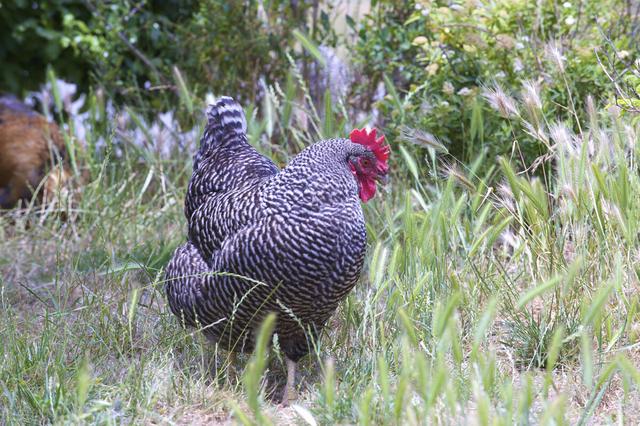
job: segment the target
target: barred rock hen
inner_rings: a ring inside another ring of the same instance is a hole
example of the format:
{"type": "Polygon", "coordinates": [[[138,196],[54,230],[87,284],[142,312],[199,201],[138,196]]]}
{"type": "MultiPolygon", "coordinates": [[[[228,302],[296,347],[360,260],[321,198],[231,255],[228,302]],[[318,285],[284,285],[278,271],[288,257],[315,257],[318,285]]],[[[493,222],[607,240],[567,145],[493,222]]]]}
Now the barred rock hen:
{"type": "Polygon", "coordinates": [[[194,160],[194,170],[188,188],[184,210],[188,221],[188,242],[177,249],[166,269],[166,292],[171,310],[185,325],[200,327],[209,339],[232,351],[249,351],[253,349],[255,330],[269,311],[278,314],[275,330],[287,362],[287,382],[283,402],[287,403],[292,393],[296,362],[309,352],[311,342],[359,278],[365,254],[366,240],[365,224],[360,201],[368,201],[376,192],[376,180],[386,176],[389,147],[383,144],[384,137],[376,138],[376,131],[354,130],[349,139],[334,139],[321,141],[303,150],[281,171],[247,142],[245,116],[240,106],[232,98],[222,97],[208,112],[208,122],[194,160]]]}
{"type": "Polygon", "coordinates": [[[39,193],[46,198],[56,191],[57,187],[68,177],[68,173],[64,166],[65,147],[63,138],[58,127],[17,99],[10,96],[0,96],[0,208],[10,208],[14,206],[21,200],[28,201],[32,196],[32,191],[38,188],[43,181],[43,190],[39,193]]]}

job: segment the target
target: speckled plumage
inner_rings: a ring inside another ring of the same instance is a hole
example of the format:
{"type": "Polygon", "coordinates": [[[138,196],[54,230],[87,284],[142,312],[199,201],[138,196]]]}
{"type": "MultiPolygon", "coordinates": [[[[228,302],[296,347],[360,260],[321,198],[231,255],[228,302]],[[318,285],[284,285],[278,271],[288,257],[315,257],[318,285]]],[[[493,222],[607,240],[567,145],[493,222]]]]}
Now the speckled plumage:
{"type": "Polygon", "coordinates": [[[194,160],[194,168],[185,203],[185,212],[188,222],[188,242],[177,249],[166,269],[166,291],[170,308],[186,325],[200,327],[210,339],[231,350],[244,351],[253,349],[253,332],[268,312],[277,312],[276,331],[281,347],[288,358],[295,361],[309,352],[309,338],[314,338],[335,309],[357,282],[362,269],[366,245],[365,223],[358,195],[358,184],[347,162],[351,156],[371,155],[366,147],[346,139],[324,140],[304,149],[281,171],[269,160],[257,152],[247,141],[244,113],[238,104],[230,98],[222,98],[208,111],[208,124],[201,141],[201,147],[194,160]]]}

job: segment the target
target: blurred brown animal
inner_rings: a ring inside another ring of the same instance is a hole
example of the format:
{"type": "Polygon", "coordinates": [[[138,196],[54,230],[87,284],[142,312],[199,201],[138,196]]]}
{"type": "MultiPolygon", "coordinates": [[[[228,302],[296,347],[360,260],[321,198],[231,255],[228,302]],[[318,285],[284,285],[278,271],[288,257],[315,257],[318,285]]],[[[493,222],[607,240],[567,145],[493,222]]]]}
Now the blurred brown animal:
{"type": "Polygon", "coordinates": [[[39,201],[48,202],[70,175],[67,166],[64,139],[57,125],[49,122],[45,117],[37,113],[13,96],[0,96],[0,208],[8,209],[17,205],[19,201],[29,202],[36,190],[39,201]]]}

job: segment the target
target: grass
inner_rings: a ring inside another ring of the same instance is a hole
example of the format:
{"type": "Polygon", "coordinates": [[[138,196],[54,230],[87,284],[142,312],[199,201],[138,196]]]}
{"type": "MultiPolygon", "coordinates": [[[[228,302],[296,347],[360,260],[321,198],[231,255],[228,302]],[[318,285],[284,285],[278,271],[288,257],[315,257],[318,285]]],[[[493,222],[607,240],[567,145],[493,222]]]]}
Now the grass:
{"type": "MultiPolygon", "coordinates": [[[[32,206],[0,215],[0,424],[60,423],[242,423],[481,424],[637,424],[640,420],[640,375],[639,260],[640,181],[637,160],[638,127],[623,117],[586,106],[589,122],[578,126],[549,123],[514,99],[518,114],[510,114],[510,125],[534,130],[548,148],[543,174],[516,172],[507,159],[500,159],[486,175],[478,176],[479,165],[442,167],[434,154],[422,161],[405,142],[394,141],[394,178],[390,186],[365,207],[370,244],[363,279],[329,322],[315,352],[301,364],[299,404],[291,408],[279,408],[273,399],[285,379],[282,357],[263,340],[257,353],[227,369],[228,355],[208,345],[198,332],[182,330],[164,302],[162,271],[174,248],[186,238],[182,204],[190,169],[189,154],[180,150],[169,160],[124,144],[122,156],[100,157],[79,147],[75,154],[78,170],[70,190],[48,211],[32,206]]],[[[249,120],[252,144],[281,162],[318,137],[344,133],[350,126],[325,112],[322,119],[308,103],[295,106],[314,124],[309,131],[299,125],[292,112],[293,101],[276,87],[265,101],[266,118],[249,120]],[[268,141],[286,136],[292,145],[273,147],[268,141]]],[[[86,145],[94,147],[99,137],[115,143],[114,132],[96,126],[86,145]]],[[[192,111],[197,102],[181,102],[192,111]]],[[[182,96],[190,96],[182,79],[182,96]]],[[[146,126],[139,119],[132,126],[146,126]]]]}

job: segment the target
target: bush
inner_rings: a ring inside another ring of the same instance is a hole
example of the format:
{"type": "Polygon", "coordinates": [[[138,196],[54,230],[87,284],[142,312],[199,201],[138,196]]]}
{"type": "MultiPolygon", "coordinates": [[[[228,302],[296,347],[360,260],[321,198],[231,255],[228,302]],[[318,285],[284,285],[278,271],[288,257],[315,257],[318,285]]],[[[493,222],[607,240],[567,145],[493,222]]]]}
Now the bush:
{"type": "Polygon", "coordinates": [[[18,1],[0,8],[0,33],[7,46],[0,47],[0,60],[3,64],[1,90],[17,93],[35,89],[44,82],[44,72],[50,64],[60,77],[80,84],[84,93],[93,84],[104,87],[116,100],[141,106],[166,109],[171,106],[175,89],[174,66],[178,67],[197,94],[202,95],[209,91],[232,94],[244,101],[257,99],[261,78],[268,84],[283,79],[289,66],[285,56],[293,40],[293,28],[305,29],[310,7],[306,2],[272,1],[262,5],[258,1],[230,2],[220,0],[154,1],[143,2],[122,0],[103,2],[59,0],[51,2],[18,1]]]}
{"type": "Polygon", "coordinates": [[[65,17],[72,16],[80,22],[88,22],[92,17],[82,1],[59,0],[36,2],[25,0],[16,0],[12,2],[3,2],[0,6],[0,59],[0,92],[4,91],[19,94],[29,90],[36,90],[45,80],[46,67],[50,64],[65,78],[86,86],[89,82],[87,70],[89,63],[78,55],[68,46],[68,38],[63,23],[65,17]]]}
{"type": "MultiPolygon", "coordinates": [[[[481,95],[485,93],[484,86],[500,85],[507,94],[515,94],[526,80],[540,86],[545,116],[541,120],[566,121],[575,127],[578,122],[570,111],[559,105],[574,105],[573,111],[579,110],[590,93],[608,99],[614,92],[612,83],[598,62],[598,54],[611,49],[625,51],[629,60],[638,56],[638,47],[624,31],[638,19],[622,0],[572,3],[508,1],[484,3],[473,1],[461,2],[417,1],[411,14],[404,12],[407,8],[403,1],[380,1],[358,32],[357,61],[367,79],[359,90],[372,90],[387,76],[387,96],[378,103],[388,132],[397,134],[402,125],[417,127],[435,134],[445,142],[452,154],[467,162],[474,161],[482,152],[492,158],[500,154],[514,156],[527,166],[548,149],[524,131],[517,131],[500,116],[506,114],[488,108],[481,95]],[[394,95],[394,91],[400,91],[404,96],[394,95]]],[[[607,65],[620,70],[628,65],[621,59],[607,65]]]]}

